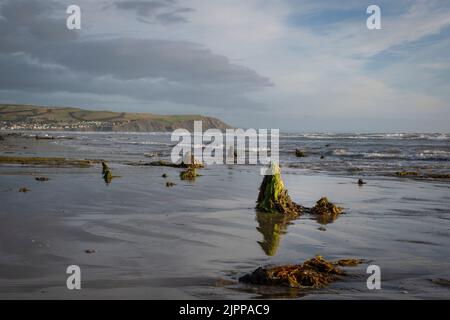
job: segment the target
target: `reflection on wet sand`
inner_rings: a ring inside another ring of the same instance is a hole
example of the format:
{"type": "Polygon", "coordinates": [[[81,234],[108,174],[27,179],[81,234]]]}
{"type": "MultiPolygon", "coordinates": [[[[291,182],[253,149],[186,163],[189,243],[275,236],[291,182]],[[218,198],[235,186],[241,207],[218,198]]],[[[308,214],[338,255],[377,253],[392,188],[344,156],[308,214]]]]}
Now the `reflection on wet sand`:
{"type": "Polygon", "coordinates": [[[326,213],[320,214],[315,216],[315,220],[320,224],[325,225],[331,223],[333,223],[339,216],[339,214],[334,212],[328,212],[326,213]]]}
{"type": "Polygon", "coordinates": [[[273,256],[275,255],[280,244],[280,240],[281,236],[287,232],[287,228],[291,221],[297,218],[299,216],[292,216],[274,213],[264,212],[260,211],[256,211],[256,219],[258,223],[257,229],[263,236],[263,241],[258,241],[265,254],[269,256],[273,256]]]}

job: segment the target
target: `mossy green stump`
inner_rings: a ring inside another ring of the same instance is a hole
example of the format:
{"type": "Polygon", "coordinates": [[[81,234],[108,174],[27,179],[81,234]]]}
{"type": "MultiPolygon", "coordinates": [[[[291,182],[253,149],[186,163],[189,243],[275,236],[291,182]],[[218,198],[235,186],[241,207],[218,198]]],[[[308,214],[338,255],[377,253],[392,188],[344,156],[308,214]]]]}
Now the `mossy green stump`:
{"type": "Polygon", "coordinates": [[[267,212],[278,213],[295,216],[300,214],[302,211],[302,207],[291,200],[281,178],[281,172],[280,167],[276,164],[272,164],[272,175],[265,175],[260,187],[256,209],[267,212]]]}

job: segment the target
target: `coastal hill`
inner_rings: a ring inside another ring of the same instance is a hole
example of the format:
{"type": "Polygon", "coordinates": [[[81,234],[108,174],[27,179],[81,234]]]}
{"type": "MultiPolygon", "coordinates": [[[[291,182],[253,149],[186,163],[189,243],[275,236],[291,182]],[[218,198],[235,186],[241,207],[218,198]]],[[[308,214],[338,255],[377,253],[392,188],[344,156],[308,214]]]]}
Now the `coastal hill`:
{"type": "Polygon", "coordinates": [[[147,132],[155,132],[172,131],[178,128],[184,128],[192,131],[194,120],[201,120],[203,130],[214,128],[222,130],[232,127],[216,118],[198,115],[159,115],[147,113],[132,113],[105,111],[95,111],[69,107],[51,107],[28,105],[0,104],[0,129],[44,130],[90,131],[147,132]]]}

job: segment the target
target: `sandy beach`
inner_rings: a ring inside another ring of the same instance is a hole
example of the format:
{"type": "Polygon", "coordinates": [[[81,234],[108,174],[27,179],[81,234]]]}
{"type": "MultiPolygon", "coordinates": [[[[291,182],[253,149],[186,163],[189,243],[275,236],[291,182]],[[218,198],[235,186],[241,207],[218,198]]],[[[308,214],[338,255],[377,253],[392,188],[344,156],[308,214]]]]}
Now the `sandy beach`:
{"type": "MultiPolygon", "coordinates": [[[[291,221],[279,222],[255,210],[255,203],[261,178],[258,167],[217,165],[204,167],[195,182],[180,181],[178,168],[127,165],[125,161],[146,160],[141,152],[106,152],[108,146],[95,152],[93,138],[81,135],[64,133],[61,139],[47,140],[10,136],[0,142],[0,155],[59,157],[78,159],[107,159],[112,172],[119,177],[107,184],[103,181],[99,162],[88,168],[0,164],[0,298],[5,299],[93,298],[182,299],[241,299],[264,298],[335,299],[429,299],[449,297],[450,261],[449,185],[448,181],[407,179],[391,176],[373,174],[364,178],[368,183],[360,188],[354,174],[333,174],[282,165],[282,176],[292,198],[303,205],[311,206],[324,195],[346,210],[334,223],[321,224],[308,214],[291,221]],[[239,283],[238,278],[260,266],[299,263],[317,254],[329,259],[354,258],[366,259],[366,263],[347,270],[348,276],[322,289],[299,289],[257,286],[239,283]],[[66,267],[75,264],[82,269],[82,290],[66,290],[66,267]],[[367,264],[379,264],[382,274],[382,290],[367,290],[367,264]],[[172,187],[166,187],[166,179],[177,183],[172,187]],[[44,182],[34,179],[42,176],[50,178],[44,182]],[[29,192],[17,192],[22,187],[29,188],[29,192]]],[[[155,143],[153,148],[167,151],[170,147],[155,143]]],[[[106,135],[96,134],[97,139],[104,139],[106,135]]]]}

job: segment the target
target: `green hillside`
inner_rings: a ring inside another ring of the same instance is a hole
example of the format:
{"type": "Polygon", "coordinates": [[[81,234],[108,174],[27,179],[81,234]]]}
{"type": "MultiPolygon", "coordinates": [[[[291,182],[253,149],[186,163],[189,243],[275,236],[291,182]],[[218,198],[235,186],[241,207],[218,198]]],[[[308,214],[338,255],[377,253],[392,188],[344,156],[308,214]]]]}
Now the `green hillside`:
{"type": "Polygon", "coordinates": [[[199,115],[159,115],[147,113],[132,113],[105,111],[96,111],[67,107],[53,107],[26,105],[0,104],[0,122],[7,123],[11,126],[16,125],[24,125],[29,124],[31,129],[37,129],[30,125],[39,124],[46,124],[51,125],[51,128],[58,128],[58,126],[68,127],[72,129],[83,126],[83,129],[87,129],[109,131],[167,131],[179,128],[184,128],[191,129],[194,120],[202,120],[205,128],[213,128],[224,129],[230,127],[218,119],[199,115]],[[100,124],[92,122],[102,122],[100,124]]]}

